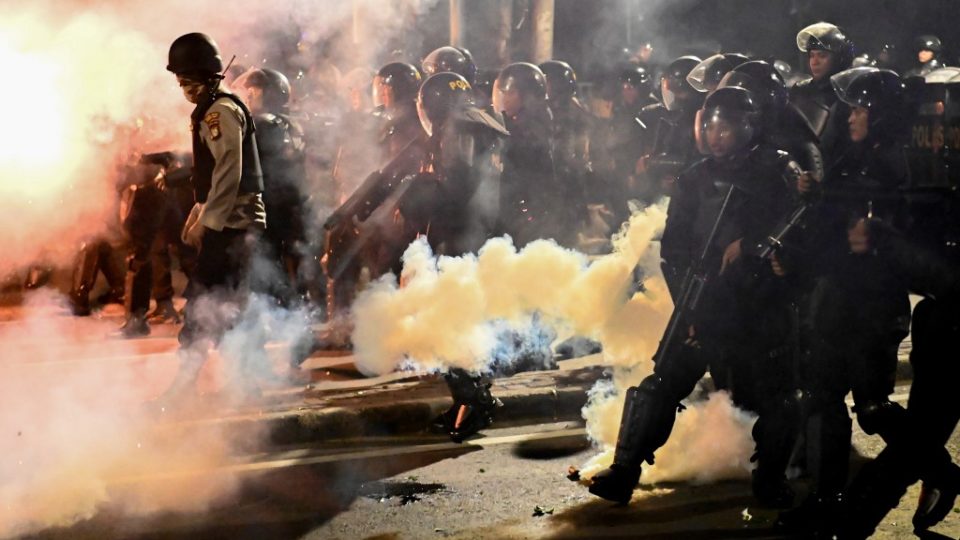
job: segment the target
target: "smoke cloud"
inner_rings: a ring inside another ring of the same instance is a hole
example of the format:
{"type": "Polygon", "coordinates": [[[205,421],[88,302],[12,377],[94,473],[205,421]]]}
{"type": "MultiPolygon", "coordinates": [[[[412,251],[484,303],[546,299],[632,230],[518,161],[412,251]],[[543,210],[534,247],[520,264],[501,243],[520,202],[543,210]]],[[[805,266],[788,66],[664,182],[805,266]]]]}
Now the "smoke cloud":
{"type": "Polygon", "coordinates": [[[161,411],[159,404],[144,403],[158,395],[172,380],[177,363],[154,358],[143,362],[116,361],[107,359],[139,354],[133,341],[89,339],[97,323],[62,318],[65,300],[44,290],[26,298],[25,319],[0,327],[0,343],[7,352],[0,367],[0,451],[5,458],[0,465],[0,538],[16,536],[55,526],[66,526],[91,517],[103,508],[138,516],[162,511],[201,512],[234,494],[241,479],[217,469],[239,454],[250,451],[266,440],[266,424],[248,423],[228,430],[209,423],[197,429],[179,421],[257,405],[257,390],[284,384],[279,377],[289,371],[294,347],[281,348],[281,354],[265,355],[266,340],[294,345],[310,331],[305,312],[280,308],[269,298],[252,293],[244,302],[199,302],[193,306],[204,320],[218,320],[232,325],[209,358],[196,389],[209,395],[201,400],[187,395],[172,403],[174,410],[161,411]]]}
{"type": "Polygon", "coordinates": [[[508,237],[489,240],[477,254],[460,257],[434,257],[425,241],[414,242],[406,252],[399,287],[395,277],[385,276],[360,294],[353,307],[356,324],[353,337],[358,369],[371,374],[387,373],[402,365],[428,371],[456,367],[478,371],[490,371],[490,363],[498,357],[503,324],[522,331],[535,313],[540,324],[554,328],[559,333],[589,337],[604,343],[605,359],[609,364],[630,364],[653,355],[661,327],[670,313],[670,299],[662,278],[656,278],[659,257],[655,239],[664,226],[665,207],[656,205],[634,216],[624,230],[614,239],[614,253],[589,261],[585,255],[561,247],[551,240],[537,240],[518,252],[508,237]],[[644,270],[643,291],[633,292],[634,270],[639,263],[644,270]]]}
{"type": "MultiPolygon", "coordinates": [[[[399,286],[395,277],[386,276],[361,293],[354,305],[355,325],[353,339],[358,369],[371,374],[383,374],[399,368],[426,371],[444,371],[452,367],[491,373],[503,362],[503,325],[519,332],[530,332],[529,316],[536,312],[539,323],[556,329],[558,334],[572,334],[595,339],[603,344],[603,363],[613,367],[613,379],[598,381],[583,412],[589,436],[603,451],[583,467],[581,475],[584,480],[611,464],[626,391],[652,372],[652,359],[673,306],[659,267],[659,237],[665,221],[665,207],[659,204],[634,214],[624,230],[614,238],[614,252],[591,260],[584,255],[541,239],[517,251],[508,238],[490,239],[476,256],[434,257],[425,241],[416,241],[406,252],[399,286]]],[[[669,442],[656,454],[656,465],[644,471],[642,482],[685,481],[700,483],[743,477],[751,470],[752,439],[750,431],[755,417],[734,407],[727,393],[715,393],[705,400],[692,400],[679,416],[669,442]]]]}
{"type": "Polygon", "coordinates": [[[183,98],[171,74],[165,72],[167,48],[176,36],[200,30],[217,39],[226,63],[236,54],[237,64],[279,67],[311,80],[307,87],[324,85],[338,92],[338,70],[325,68],[337,64],[346,68],[375,66],[390,37],[405,31],[401,24],[426,12],[437,0],[408,0],[386,3],[368,0],[354,2],[297,0],[277,3],[239,0],[226,7],[218,3],[172,0],[161,4],[147,0],[107,3],[84,0],[40,0],[28,3],[7,2],[0,5],[0,61],[12,82],[0,89],[0,100],[7,105],[6,127],[0,135],[0,240],[7,254],[0,263],[0,276],[38,261],[54,264],[67,262],[81,239],[99,234],[117,214],[117,182],[122,179],[121,166],[136,161],[139,153],[189,149],[188,113],[191,107],[183,98]]]}

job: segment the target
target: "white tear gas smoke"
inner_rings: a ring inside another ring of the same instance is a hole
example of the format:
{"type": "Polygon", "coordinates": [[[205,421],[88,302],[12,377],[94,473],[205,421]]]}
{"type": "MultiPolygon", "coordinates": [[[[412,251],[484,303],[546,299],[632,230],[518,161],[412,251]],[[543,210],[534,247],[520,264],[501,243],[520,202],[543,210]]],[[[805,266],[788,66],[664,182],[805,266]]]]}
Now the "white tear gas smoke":
{"type": "MultiPolygon", "coordinates": [[[[353,336],[358,369],[378,375],[400,367],[422,370],[445,370],[453,366],[483,372],[494,371],[492,364],[503,363],[502,324],[522,333],[531,313],[538,313],[540,322],[564,332],[596,339],[603,344],[603,361],[614,367],[614,378],[597,383],[583,412],[591,440],[606,449],[581,471],[585,479],[611,463],[626,391],[652,372],[652,359],[673,306],[659,267],[659,236],[666,218],[662,204],[634,214],[624,230],[614,240],[614,252],[589,262],[585,256],[547,241],[537,241],[518,252],[507,238],[491,239],[476,256],[434,258],[425,242],[414,242],[405,254],[400,288],[390,275],[362,292],[353,306],[356,324],[353,336]],[[637,268],[642,276],[642,288],[629,296],[637,268]]],[[[705,402],[694,402],[680,415],[670,441],[657,453],[657,465],[644,472],[643,482],[678,481],[708,482],[726,478],[740,478],[749,470],[753,444],[750,431],[754,417],[735,408],[726,394],[715,394],[705,402]]]]}
{"type": "Polygon", "coordinates": [[[239,0],[227,6],[213,1],[171,0],[160,3],[150,0],[105,3],[88,0],[39,0],[0,3],[0,62],[11,82],[0,87],[0,100],[6,105],[5,128],[0,135],[0,242],[6,249],[0,268],[0,276],[35,262],[64,263],[83,238],[101,233],[107,221],[116,220],[117,190],[120,166],[135,160],[140,153],[189,148],[188,114],[191,107],[183,98],[172,75],[165,71],[167,47],[179,34],[204,31],[218,40],[226,63],[233,55],[245,66],[284,61],[337,91],[336,69],[324,70],[323,66],[372,67],[388,38],[405,30],[397,23],[419,15],[435,4],[437,0],[406,0],[386,3],[370,0],[349,2],[297,0],[271,3],[254,0],[239,0]]]}
{"type": "MultiPolygon", "coordinates": [[[[747,478],[753,467],[750,458],[755,447],[751,432],[756,416],[735,407],[727,392],[716,392],[709,395],[706,400],[693,400],[686,403],[686,408],[678,415],[672,432],[666,444],[654,453],[654,465],[644,467],[640,482],[646,484],[672,481],[704,484],[723,480],[747,478]]],[[[604,446],[604,450],[584,465],[580,472],[581,478],[586,482],[595,474],[611,465],[624,402],[625,389],[640,382],[636,376],[618,373],[615,380],[594,388],[584,412],[591,438],[604,446]]]]}
{"type": "Polygon", "coordinates": [[[476,256],[434,257],[425,241],[416,241],[406,250],[400,288],[391,275],[379,280],[359,295],[353,307],[356,324],[353,336],[357,366],[364,372],[379,374],[390,372],[405,362],[425,371],[456,367],[477,371],[490,371],[491,362],[498,358],[503,325],[522,331],[536,313],[540,323],[561,332],[592,338],[603,343],[606,362],[613,364],[629,364],[652,356],[671,305],[664,281],[658,277],[659,252],[654,241],[664,225],[665,213],[663,206],[655,206],[633,216],[625,230],[614,239],[614,252],[590,262],[584,255],[545,240],[534,241],[518,252],[508,238],[490,239],[476,256]],[[644,272],[643,290],[629,296],[638,263],[644,272]]]}
{"type": "MultiPolygon", "coordinates": [[[[0,345],[5,351],[0,370],[0,487],[0,538],[17,536],[53,526],[67,526],[95,515],[102,508],[138,515],[164,511],[201,512],[234,493],[240,479],[232,473],[217,472],[234,454],[258,445],[266,435],[261,427],[246,424],[228,431],[208,424],[196,429],[158,417],[143,403],[159,394],[176,372],[176,362],[153,357],[138,361],[114,360],[139,354],[134,342],[101,339],[97,334],[105,329],[92,320],[63,318],[63,300],[40,291],[26,300],[25,318],[0,326],[0,345]],[[207,471],[203,474],[177,474],[183,471],[207,471]]],[[[260,353],[265,333],[294,337],[305,326],[295,312],[275,308],[257,296],[247,303],[237,324],[223,339],[221,353],[225,367],[242,366],[241,378],[269,382],[276,378],[277,364],[289,365],[289,357],[274,358],[272,367],[260,353]]],[[[200,400],[174,414],[177,420],[204,413],[210,403],[200,400]]],[[[227,407],[243,404],[241,394],[227,391],[214,405],[227,407]]],[[[232,391],[250,388],[229,377],[232,391]]],[[[210,309],[238,312],[236,307],[219,305],[210,309]]]]}

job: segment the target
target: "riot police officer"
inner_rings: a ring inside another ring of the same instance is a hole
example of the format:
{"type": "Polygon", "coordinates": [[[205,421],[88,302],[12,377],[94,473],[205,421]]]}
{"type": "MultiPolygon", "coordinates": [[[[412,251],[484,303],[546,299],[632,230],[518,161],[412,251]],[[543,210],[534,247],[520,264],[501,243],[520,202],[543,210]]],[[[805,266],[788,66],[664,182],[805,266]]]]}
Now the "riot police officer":
{"type": "MultiPolygon", "coordinates": [[[[494,187],[499,179],[498,163],[502,140],[508,133],[500,120],[476,106],[472,89],[463,77],[451,72],[442,72],[427,78],[418,94],[417,107],[423,130],[429,135],[428,154],[421,172],[404,179],[396,191],[396,205],[377,212],[388,217],[397,214],[405,232],[398,247],[401,251],[417,236],[425,237],[437,254],[457,255],[478,250],[493,231],[496,224],[496,201],[491,201],[487,195],[496,191],[494,187]]],[[[449,434],[454,441],[459,442],[489,425],[498,402],[490,394],[490,383],[478,374],[452,368],[445,376],[454,403],[436,422],[438,428],[449,434]]]]}
{"type": "Polygon", "coordinates": [[[592,128],[591,115],[581,103],[577,94],[577,75],[568,63],[551,59],[539,66],[546,78],[548,102],[554,117],[554,156],[558,181],[564,192],[563,199],[567,201],[568,217],[565,221],[573,226],[561,235],[565,244],[569,245],[574,239],[576,227],[585,217],[585,206],[589,200],[596,200],[596,186],[589,183],[591,170],[589,153],[592,128]],[[588,196],[589,191],[595,192],[588,196]]]}
{"type": "Polygon", "coordinates": [[[503,68],[495,82],[493,99],[494,109],[503,115],[504,123],[511,135],[503,152],[503,170],[500,189],[500,231],[512,236],[518,248],[535,239],[555,237],[559,226],[562,191],[556,179],[552,151],[553,117],[547,102],[546,77],[537,66],[527,63],[515,63],[503,68]]]}
{"type": "Polygon", "coordinates": [[[252,114],[238,97],[220,89],[223,65],[218,46],[208,35],[191,32],[176,39],[169,49],[167,70],[175,75],[187,101],[196,106],[191,116],[194,167],[192,180],[197,202],[184,228],[183,240],[199,249],[197,264],[190,278],[185,295],[188,299],[184,325],[179,335],[181,347],[179,351],[180,367],[174,381],[161,398],[161,403],[176,398],[192,386],[205,360],[209,341],[217,343],[232,321],[212,321],[209,313],[199,313],[197,302],[203,297],[215,304],[224,301],[239,302],[238,292],[248,264],[248,233],[265,228],[266,220],[262,198],[263,180],[252,114]]]}
{"type": "Polygon", "coordinates": [[[830,82],[830,76],[850,67],[854,56],[854,44],[841,29],[831,23],[819,22],[803,29],[797,34],[796,42],[799,49],[807,54],[807,63],[811,78],[796,84],[790,89],[790,100],[804,116],[814,132],[820,139],[822,152],[827,163],[832,163],[832,157],[842,153],[846,138],[845,123],[848,111],[842,103],[834,109],[837,99],[830,82]]]}
{"type": "Polygon", "coordinates": [[[888,399],[894,388],[899,343],[909,332],[910,306],[904,281],[883,262],[865,250],[851,252],[848,244],[853,224],[865,216],[897,225],[902,221],[903,209],[898,192],[908,181],[907,165],[901,144],[904,130],[904,85],[894,72],[861,66],[830,77],[839,99],[850,107],[847,151],[826,171],[822,186],[823,199],[811,221],[813,238],[809,273],[812,277],[809,318],[804,324],[811,336],[804,366],[805,382],[811,420],[820,426],[808,441],[819,459],[814,491],[799,508],[781,515],[781,523],[786,527],[832,528],[838,518],[847,476],[851,427],[843,397],[852,390],[858,422],[865,432],[889,439],[904,415],[901,407],[888,399]]]}
{"type": "Polygon", "coordinates": [[[636,166],[639,159],[644,155],[642,143],[644,136],[643,126],[637,119],[643,108],[656,103],[652,93],[652,79],[646,68],[633,64],[628,64],[617,72],[617,81],[616,93],[612,95],[612,106],[608,120],[598,122],[598,132],[595,138],[597,142],[599,163],[598,173],[605,175],[609,193],[608,196],[617,224],[629,218],[628,200],[642,198],[644,193],[636,174],[636,166]]]}
{"type": "Polygon", "coordinates": [[[929,73],[944,66],[939,57],[942,50],[942,44],[940,39],[934,35],[921,35],[916,38],[914,48],[917,55],[917,63],[913,68],[906,72],[906,77],[916,76],[923,77],[929,73]]]}
{"type": "Polygon", "coordinates": [[[669,195],[680,172],[702,157],[697,149],[694,134],[694,119],[702,103],[702,97],[689,83],[687,76],[691,69],[699,63],[700,59],[694,56],[683,56],[672,61],[661,74],[659,88],[660,102],[643,108],[638,118],[643,127],[642,156],[636,166],[636,175],[641,186],[636,190],[645,202],[654,202],[662,195],[669,195]]]}
{"type": "Polygon", "coordinates": [[[129,241],[124,288],[124,300],[125,320],[122,326],[109,336],[119,338],[134,338],[149,335],[150,327],[147,321],[147,312],[150,306],[151,290],[154,281],[153,277],[152,250],[166,216],[168,204],[167,197],[161,188],[164,172],[162,164],[141,160],[127,168],[124,191],[127,210],[122,223],[129,241]]]}
{"type": "Polygon", "coordinates": [[[614,105],[614,115],[624,117],[635,117],[643,107],[655,103],[652,93],[652,77],[646,68],[632,64],[620,69],[618,76],[620,94],[614,105]]]}
{"type": "Polygon", "coordinates": [[[416,96],[422,82],[421,74],[413,65],[400,62],[394,62],[381,67],[373,82],[374,105],[381,115],[380,142],[384,155],[383,162],[388,161],[398,154],[411,140],[421,136],[422,129],[416,112],[416,96]]]}
{"type": "Polygon", "coordinates": [[[254,287],[269,291],[283,302],[290,302],[303,288],[299,282],[300,265],[305,244],[304,222],[306,201],[305,184],[306,180],[304,135],[301,127],[289,114],[288,106],[291,96],[291,88],[287,77],[280,72],[269,68],[257,68],[244,75],[243,84],[247,93],[247,102],[257,128],[257,141],[263,177],[264,190],[262,196],[269,223],[264,235],[269,259],[275,261],[280,279],[270,278],[254,287]]]}
{"type": "MultiPolygon", "coordinates": [[[[597,496],[623,503],[628,502],[640,476],[642,461],[652,461],[653,453],[668,439],[680,401],[688,395],[705,372],[709,358],[721,357],[724,351],[736,350],[738,357],[763,371],[761,378],[767,386],[764,402],[752,404],[764,423],[755,430],[761,475],[754,478],[755,493],[765,503],[780,505],[790,499],[783,478],[786,459],[771,434],[779,432],[777,424],[788,421],[788,412],[779,410],[790,390],[788,383],[766,370],[783,371],[771,354],[783,346],[784,333],[762,321],[782,303],[778,293],[769,298],[764,291],[777,289],[760,285],[745,276],[761,273],[747,254],[750,247],[784,215],[793,204],[788,189],[797,170],[787,154],[761,144],[762,113],[749,92],[740,88],[722,88],[711,94],[698,115],[697,132],[699,149],[710,156],[681,174],[671,201],[662,242],[662,256],[666,265],[689,269],[708,282],[709,306],[690,314],[682,304],[675,313],[677,324],[667,328],[682,328],[682,332],[666,333],[655,360],[654,373],[628,391],[612,467],[594,476],[589,490],[597,496]],[[710,314],[715,309],[723,313],[724,320],[710,314]],[[742,333],[752,332],[749,340],[742,333]]],[[[761,279],[775,281],[780,278],[767,271],[761,279]]],[[[743,388],[749,388],[750,381],[743,381],[743,388]]]]}

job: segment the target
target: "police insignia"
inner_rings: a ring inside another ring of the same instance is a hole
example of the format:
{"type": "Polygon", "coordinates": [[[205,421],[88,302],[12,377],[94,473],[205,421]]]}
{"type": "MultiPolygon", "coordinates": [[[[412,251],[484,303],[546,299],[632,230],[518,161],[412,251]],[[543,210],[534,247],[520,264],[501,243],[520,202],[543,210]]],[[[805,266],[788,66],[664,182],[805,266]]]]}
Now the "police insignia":
{"type": "Polygon", "coordinates": [[[210,133],[211,138],[214,140],[218,139],[221,135],[219,124],[220,112],[210,112],[204,117],[204,121],[207,125],[210,133]]]}

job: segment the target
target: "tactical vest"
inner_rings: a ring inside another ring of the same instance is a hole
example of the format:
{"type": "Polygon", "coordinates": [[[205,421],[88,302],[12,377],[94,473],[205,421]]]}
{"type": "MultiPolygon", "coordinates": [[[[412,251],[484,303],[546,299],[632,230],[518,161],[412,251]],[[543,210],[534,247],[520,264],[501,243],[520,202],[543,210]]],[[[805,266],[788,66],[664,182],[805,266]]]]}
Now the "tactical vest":
{"type": "Polygon", "coordinates": [[[205,203],[212,184],[212,177],[215,165],[215,160],[210,150],[203,142],[200,136],[200,125],[210,107],[220,98],[227,98],[237,104],[243,112],[245,120],[245,130],[242,141],[242,168],[239,193],[258,193],[263,191],[263,179],[255,134],[255,124],[252,116],[247,108],[237,96],[227,93],[218,92],[199,104],[191,115],[192,129],[192,141],[194,162],[192,179],[197,202],[205,203]]]}

